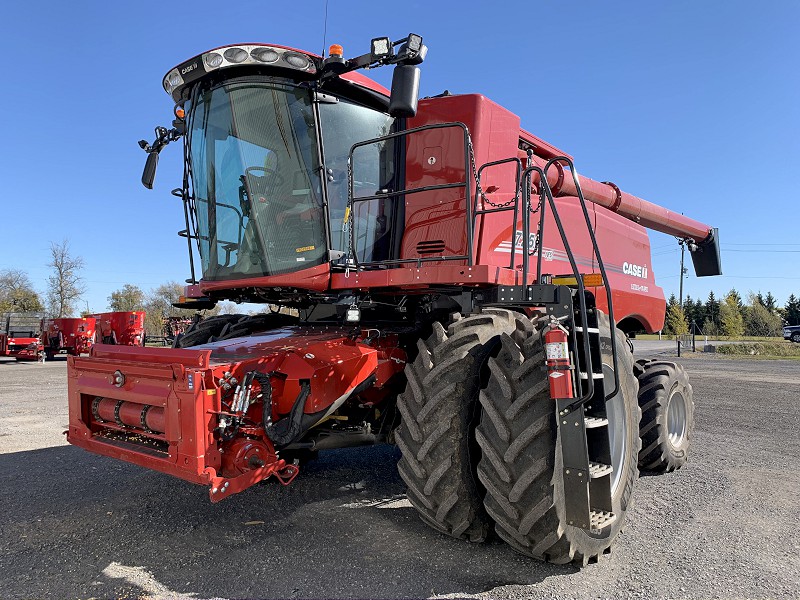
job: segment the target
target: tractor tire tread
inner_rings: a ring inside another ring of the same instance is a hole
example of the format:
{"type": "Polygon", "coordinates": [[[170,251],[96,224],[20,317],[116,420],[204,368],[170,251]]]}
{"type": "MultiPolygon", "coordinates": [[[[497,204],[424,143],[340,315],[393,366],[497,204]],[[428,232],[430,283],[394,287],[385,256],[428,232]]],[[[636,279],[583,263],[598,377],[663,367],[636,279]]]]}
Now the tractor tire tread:
{"type": "Polygon", "coordinates": [[[688,452],[694,424],[694,410],[693,391],[687,375],[682,366],[672,362],[661,360],[651,360],[642,365],[642,371],[638,376],[640,387],[638,399],[642,412],[639,428],[642,445],[638,461],[640,470],[665,473],[674,471],[682,467],[688,460],[688,452]],[[678,389],[682,392],[686,409],[685,437],[678,448],[670,441],[667,423],[667,410],[671,394],[678,389]]]}
{"type": "MultiPolygon", "coordinates": [[[[582,566],[606,552],[621,528],[621,523],[612,525],[614,533],[600,541],[563,522],[555,476],[557,465],[556,452],[557,428],[544,360],[543,325],[547,318],[538,318],[519,330],[523,335],[515,339],[504,334],[500,353],[490,360],[491,378],[479,397],[484,414],[475,434],[482,451],[482,458],[478,466],[478,476],[486,491],[484,502],[486,510],[495,522],[495,532],[518,553],[556,564],[572,563],[582,566]]],[[[622,349],[620,362],[620,381],[632,412],[630,438],[636,431],[635,425],[639,417],[632,357],[622,349]]],[[[638,445],[634,444],[627,467],[627,480],[621,481],[623,504],[629,506],[633,484],[638,475],[636,460],[638,445]]],[[[617,332],[619,348],[625,349],[621,333],[617,332]]]]}
{"type": "Polygon", "coordinates": [[[418,356],[404,368],[407,381],[406,390],[399,395],[397,404],[402,420],[395,436],[402,455],[397,469],[408,488],[408,499],[426,523],[435,529],[450,536],[475,542],[484,541],[490,533],[491,521],[483,508],[481,488],[475,470],[479,453],[474,437],[482,368],[500,333],[515,331],[520,314],[500,309],[485,309],[482,313],[466,317],[454,314],[446,326],[436,322],[429,338],[418,341],[418,356]]]}

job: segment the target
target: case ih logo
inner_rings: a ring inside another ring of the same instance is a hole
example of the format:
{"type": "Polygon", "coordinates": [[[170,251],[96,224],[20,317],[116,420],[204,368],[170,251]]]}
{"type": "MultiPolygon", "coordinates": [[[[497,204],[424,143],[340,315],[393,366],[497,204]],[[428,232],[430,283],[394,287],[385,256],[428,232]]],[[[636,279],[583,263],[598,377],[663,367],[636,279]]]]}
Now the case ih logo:
{"type": "Polygon", "coordinates": [[[181,74],[184,75],[192,71],[198,67],[198,63],[196,62],[192,64],[181,69],[181,74]]]}
{"type": "Polygon", "coordinates": [[[624,262],[622,268],[624,274],[630,275],[641,278],[646,279],[648,274],[648,270],[646,266],[640,266],[632,263],[624,262]]]}

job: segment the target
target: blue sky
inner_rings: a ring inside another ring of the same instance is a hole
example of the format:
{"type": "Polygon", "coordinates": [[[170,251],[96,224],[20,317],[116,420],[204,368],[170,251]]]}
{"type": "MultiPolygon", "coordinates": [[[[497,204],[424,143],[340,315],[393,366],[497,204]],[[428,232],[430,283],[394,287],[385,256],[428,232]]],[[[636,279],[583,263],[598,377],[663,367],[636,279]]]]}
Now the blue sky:
{"type": "MultiPolygon", "coordinates": [[[[520,115],[525,128],[574,155],[579,172],[595,179],[613,181],[626,191],[721,229],[724,277],[685,280],[685,293],[705,298],[710,290],[771,291],[782,305],[790,293],[800,296],[800,220],[796,190],[800,153],[800,86],[797,75],[800,3],[720,1],[426,2],[386,3],[330,0],[326,43],[341,43],[349,57],[366,52],[372,37],[421,33],[430,50],[422,72],[422,94],[480,92],[520,115]]],[[[145,156],[135,142],[152,138],[153,126],[170,122],[172,105],[161,87],[162,76],[178,63],[215,46],[238,42],[270,42],[318,52],[323,48],[324,0],[269,2],[225,2],[13,2],[6,5],[0,27],[0,51],[5,55],[0,117],[4,137],[0,163],[0,267],[25,269],[41,293],[46,287],[49,241],[69,238],[74,252],[86,259],[84,274],[89,290],[80,308],[105,309],[109,293],[129,282],[146,289],[189,276],[185,240],[176,236],[184,221],[179,201],[168,194],[181,179],[179,146],[163,152],[155,189],[147,192],[139,182],[145,156]]],[[[652,233],[653,271],[667,294],[678,291],[679,251],[674,238],[652,233]]],[[[390,69],[370,73],[385,85],[390,81],[390,69]]]]}

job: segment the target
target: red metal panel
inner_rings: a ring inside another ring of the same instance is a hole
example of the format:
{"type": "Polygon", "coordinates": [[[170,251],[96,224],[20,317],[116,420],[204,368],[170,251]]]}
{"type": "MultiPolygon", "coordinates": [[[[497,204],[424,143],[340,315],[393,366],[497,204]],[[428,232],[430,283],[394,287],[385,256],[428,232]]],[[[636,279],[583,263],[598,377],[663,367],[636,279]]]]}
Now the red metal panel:
{"type": "Polygon", "coordinates": [[[42,340],[45,346],[52,351],[66,350],[70,354],[79,354],[88,352],[93,345],[96,325],[96,320],[90,316],[82,318],[56,318],[43,320],[42,329],[42,340]]]}
{"type": "Polygon", "coordinates": [[[199,288],[204,294],[212,291],[245,287],[289,287],[315,291],[323,291],[328,289],[330,270],[330,264],[324,264],[286,274],[236,280],[214,281],[200,281],[199,288]]]}
{"type": "Polygon", "coordinates": [[[142,346],[144,335],[144,327],[145,311],[114,311],[85,315],[96,319],[96,335],[99,344],[107,339],[114,339],[113,344],[142,346]]]}

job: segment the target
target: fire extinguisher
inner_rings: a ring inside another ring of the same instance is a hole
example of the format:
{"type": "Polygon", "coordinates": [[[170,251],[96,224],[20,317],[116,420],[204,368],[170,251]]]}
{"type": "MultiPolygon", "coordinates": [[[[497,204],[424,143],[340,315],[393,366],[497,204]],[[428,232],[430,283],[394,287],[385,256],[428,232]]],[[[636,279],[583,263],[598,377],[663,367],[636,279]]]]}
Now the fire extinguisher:
{"type": "Polygon", "coordinates": [[[549,324],[548,329],[544,334],[547,370],[550,388],[550,395],[552,399],[574,398],[571,372],[573,367],[570,362],[567,330],[557,322],[553,321],[549,324]]]}

